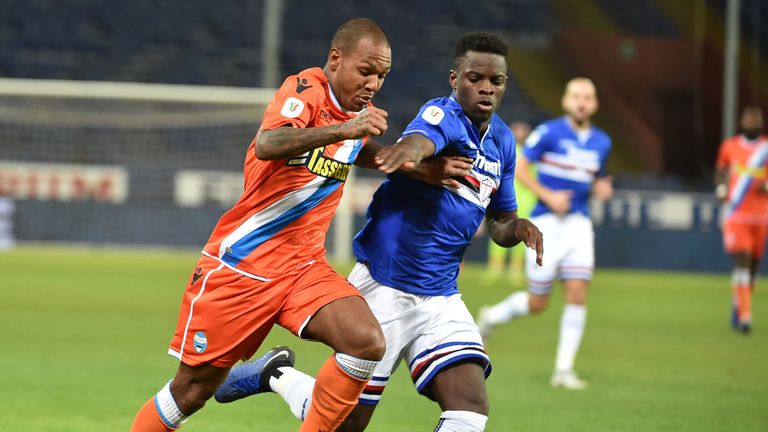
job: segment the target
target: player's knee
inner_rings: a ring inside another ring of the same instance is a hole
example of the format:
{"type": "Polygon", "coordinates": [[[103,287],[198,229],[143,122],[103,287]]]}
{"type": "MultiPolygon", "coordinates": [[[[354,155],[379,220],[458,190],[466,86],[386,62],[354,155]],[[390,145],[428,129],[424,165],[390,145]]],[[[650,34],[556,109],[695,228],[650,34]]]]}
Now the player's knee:
{"type": "Polygon", "coordinates": [[[374,330],[369,331],[366,336],[367,342],[362,346],[358,355],[359,358],[368,360],[379,361],[383,358],[386,350],[386,340],[381,328],[377,328],[374,330]]]}
{"type": "Polygon", "coordinates": [[[183,394],[174,398],[180,411],[185,415],[189,416],[201,409],[205,404],[208,400],[206,398],[202,398],[199,394],[183,394]]]}
{"type": "Polygon", "coordinates": [[[531,295],[529,298],[529,309],[532,314],[537,314],[545,310],[548,305],[548,296],[541,296],[531,295]]]}
{"type": "Polygon", "coordinates": [[[486,394],[478,395],[468,401],[468,406],[467,411],[473,412],[487,416],[489,412],[489,401],[486,394]]]}
{"type": "Polygon", "coordinates": [[[342,350],[346,354],[363,360],[378,361],[383,358],[386,348],[386,341],[383,333],[380,327],[376,326],[365,326],[358,328],[348,329],[346,348],[342,350]]]}
{"type": "Polygon", "coordinates": [[[213,395],[216,389],[216,385],[205,383],[197,383],[180,389],[176,392],[173,393],[173,397],[180,411],[185,415],[189,416],[201,409],[213,395]]]}
{"type": "Polygon", "coordinates": [[[462,392],[456,395],[456,399],[450,404],[453,410],[469,411],[487,416],[489,411],[489,401],[486,393],[484,392],[470,393],[466,392],[462,392]]]}

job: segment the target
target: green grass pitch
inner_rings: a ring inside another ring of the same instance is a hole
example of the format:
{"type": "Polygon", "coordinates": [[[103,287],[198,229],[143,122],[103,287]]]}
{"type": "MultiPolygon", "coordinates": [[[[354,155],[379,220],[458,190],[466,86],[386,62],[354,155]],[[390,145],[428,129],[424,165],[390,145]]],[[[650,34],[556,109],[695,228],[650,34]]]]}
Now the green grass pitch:
{"type": "MultiPolygon", "coordinates": [[[[491,410],[487,431],[697,431],[768,431],[768,283],[759,281],[754,303],[755,331],[749,336],[733,333],[728,326],[728,276],[612,270],[598,270],[590,292],[588,325],[576,367],[591,384],[586,392],[555,391],[546,386],[554,359],[562,295],[558,290],[550,309],[538,317],[519,320],[498,329],[486,345],[495,368],[488,382],[491,410]]],[[[0,254],[0,431],[26,432],[127,431],[137,408],[164,384],[176,370],[176,360],[165,354],[178,313],[182,289],[197,258],[195,253],[38,248],[26,247],[0,254]]],[[[299,426],[279,397],[268,393],[227,405],[211,402],[185,425],[184,431],[296,431],[299,426]]],[[[432,431],[440,410],[436,405],[416,394],[402,366],[387,388],[369,431],[432,431]]],[[[460,283],[468,306],[474,313],[482,304],[497,301],[511,290],[510,282],[486,279],[481,267],[469,265],[463,271],[460,283]]],[[[313,374],[331,351],[322,345],[299,340],[277,327],[262,348],[285,343],[297,348],[297,367],[313,374]]]]}

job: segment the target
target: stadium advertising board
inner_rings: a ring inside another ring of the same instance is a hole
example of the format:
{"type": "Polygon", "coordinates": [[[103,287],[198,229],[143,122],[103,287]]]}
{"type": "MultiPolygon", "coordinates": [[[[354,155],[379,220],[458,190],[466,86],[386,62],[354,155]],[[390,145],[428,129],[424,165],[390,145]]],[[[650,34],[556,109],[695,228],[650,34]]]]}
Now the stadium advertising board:
{"type": "Polygon", "coordinates": [[[88,201],[118,204],[124,203],[128,197],[128,174],[124,168],[115,166],[25,162],[15,161],[0,161],[0,195],[19,200],[60,201],[64,202],[75,201],[88,201]]]}

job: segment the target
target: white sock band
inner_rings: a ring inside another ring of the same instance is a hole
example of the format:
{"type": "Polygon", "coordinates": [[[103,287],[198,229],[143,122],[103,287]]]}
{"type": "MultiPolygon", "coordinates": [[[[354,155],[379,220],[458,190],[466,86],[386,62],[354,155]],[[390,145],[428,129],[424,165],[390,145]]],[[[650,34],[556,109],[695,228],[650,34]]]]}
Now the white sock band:
{"type": "Polygon", "coordinates": [[[442,413],[434,432],[483,432],[487,421],[487,416],[477,413],[469,411],[450,410],[442,413]]]}
{"type": "Polygon", "coordinates": [[[269,384],[273,391],[282,397],[287,403],[293,415],[303,422],[305,416],[308,412],[311,404],[311,398],[313,389],[315,382],[314,378],[292,367],[286,366],[277,369],[282,373],[278,378],[274,376],[270,378],[269,384]]]}
{"type": "Polygon", "coordinates": [[[159,414],[162,420],[169,428],[176,429],[180,427],[182,423],[186,421],[189,417],[180,411],[171,393],[170,388],[170,380],[156,395],[154,399],[155,407],[159,414]]]}
{"type": "Polygon", "coordinates": [[[561,318],[560,329],[560,337],[558,347],[555,367],[556,371],[572,371],[575,360],[585,328],[586,318],[586,305],[566,304],[561,318]]]}
{"type": "Polygon", "coordinates": [[[339,367],[353,377],[363,380],[369,380],[372,376],[375,369],[379,361],[364,360],[342,353],[335,353],[335,360],[339,367]]]}

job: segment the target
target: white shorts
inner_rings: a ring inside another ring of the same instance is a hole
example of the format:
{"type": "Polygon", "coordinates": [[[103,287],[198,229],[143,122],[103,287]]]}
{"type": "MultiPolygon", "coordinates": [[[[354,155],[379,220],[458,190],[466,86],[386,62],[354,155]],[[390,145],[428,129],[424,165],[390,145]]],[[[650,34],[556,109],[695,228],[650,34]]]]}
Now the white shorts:
{"type": "Polygon", "coordinates": [[[349,282],[358,288],[381,325],[386,341],[386,353],[377,366],[371,379],[358,400],[360,404],[376,405],[380,399],[387,381],[403,359],[409,366],[411,377],[418,392],[423,393],[434,376],[449,365],[468,360],[478,361],[484,365],[486,378],[491,372],[490,360],[485,352],[479,331],[460,294],[448,296],[428,296],[411,294],[381,284],[374,280],[364,264],[358,263],[348,277],[349,282]]]}
{"type": "Polygon", "coordinates": [[[536,265],[536,252],[530,249],[526,249],[526,273],[529,286],[528,291],[534,294],[545,295],[550,294],[554,282],[558,277],[562,280],[574,279],[591,280],[594,266],[594,231],[591,219],[581,213],[574,213],[564,216],[548,213],[530,219],[539,229],[543,233],[544,243],[544,251],[543,266],[536,265]]]}

